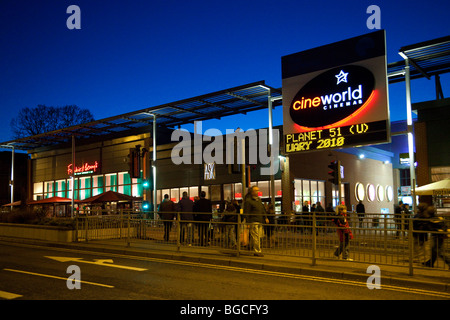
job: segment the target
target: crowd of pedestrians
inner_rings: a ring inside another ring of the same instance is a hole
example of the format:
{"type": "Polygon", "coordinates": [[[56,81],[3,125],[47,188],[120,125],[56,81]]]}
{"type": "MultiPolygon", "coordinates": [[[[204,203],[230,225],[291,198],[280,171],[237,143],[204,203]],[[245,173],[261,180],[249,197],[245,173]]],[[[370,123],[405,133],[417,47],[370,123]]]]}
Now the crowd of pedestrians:
{"type": "MultiPolygon", "coordinates": [[[[228,201],[220,211],[221,228],[226,247],[235,249],[238,244],[247,245],[255,256],[263,256],[261,244],[262,237],[265,236],[269,245],[276,241],[274,236],[275,220],[275,212],[272,204],[264,204],[259,196],[259,190],[258,186],[251,186],[243,200],[243,211],[237,200],[228,201]]],[[[183,196],[177,204],[170,200],[168,194],[164,195],[164,199],[159,206],[159,213],[164,225],[164,240],[169,241],[173,220],[179,213],[180,221],[180,240],[190,247],[194,242],[194,234],[196,229],[199,246],[208,246],[214,238],[212,227],[213,219],[213,206],[211,200],[206,198],[206,194],[203,190],[198,197],[193,200],[189,198],[187,192],[183,192],[183,196]]],[[[324,209],[319,201],[309,207],[309,202],[304,202],[301,212],[296,213],[294,224],[303,226],[296,229],[300,232],[309,233],[315,229],[318,236],[320,232],[327,233],[329,224],[334,225],[339,243],[334,253],[335,257],[350,261],[349,252],[349,245],[353,235],[349,222],[346,205],[339,205],[333,210],[331,203],[324,209]],[[316,218],[312,220],[312,212],[316,218]],[[316,228],[312,227],[314,220],[316,228]]],[[[444,241],[448,236],[448,230],[442,217],[437,217],[435,207],[421,203],[413,220],[414,253],[416,258],[420,257],[424,266],[433,267],[439,255],[450,267],[450,258],[446,256],[443,247],[444,241]],[[431,254],[426,255],[425,251],[426,243],[431,247],[431,254]],[[430,231],[432,236],[428,239],[430,231]]],[[[393,217],[396,237],[408,230],[411,216],[408,206],[401,202],[395,208],[393,217]]],[[[359,223],[359,228],[364,231],[367,227],[364,205],[361,200],[355,208],[359,223]]],[[[278,224],[284,223],[279,219],[278,224]]]]}

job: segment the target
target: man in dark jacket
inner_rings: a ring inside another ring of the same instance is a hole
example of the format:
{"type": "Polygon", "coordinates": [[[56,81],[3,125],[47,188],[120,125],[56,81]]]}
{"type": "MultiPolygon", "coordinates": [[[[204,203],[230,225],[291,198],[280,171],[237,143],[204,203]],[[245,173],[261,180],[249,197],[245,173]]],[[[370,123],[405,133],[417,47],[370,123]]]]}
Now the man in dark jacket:
{"type": "Polygon", "coordinates": [[[179,201],[178,205],[178,209],[181,213],[179,218],[182,220],[181,225],[181,230],[180,241],[183,242],[185,237],[185,233],[187,233],[187,237],[186,241],[188,245],[191,245],[193,240],[193,233],[192,231],[193,227],[192,223],[193,219],[194,203],[188,196],[187,192],[183,192],[183,198],[179,201]]]}
{"type": "Polygon", "coordinates": [[[164,227],[164,239],[165,241],[169,241],[169,236],[176,210],[174,202],[169,199],[169,195],[165,193],[163,202],[160,204],[159,209],[159,213],[163,221],[164,227]]]}
{"type": "Polygon", "coordinates": [[[197,222],[198,220],[198,234],[200,241],[200,245],[202,246],[206,245],[209,239],[208,231],[209,227],[209,223],[212,218],[212,204],[210,200],[205,198],[207,194],[202,190],[200,194],[200,199],[194,203],[194,212],[196,213],[194,217],[197,222]]]}
{"type": "Polygon", "coordinates": [[[245,198],[244,209],[244,213],[246,216],[246,220],[250,225],[250,234],[255,257],[256,256],[262,257],[263,256],[261,248],[261,236],[263,232],[262,224],[265,223],[269,223],[269,222],[266,216],[266,212],[265,208],[260,199],[258,195],[260,189],[256,186],[252,186],[254,187],[250,187],[249,192],[245,198]]]}

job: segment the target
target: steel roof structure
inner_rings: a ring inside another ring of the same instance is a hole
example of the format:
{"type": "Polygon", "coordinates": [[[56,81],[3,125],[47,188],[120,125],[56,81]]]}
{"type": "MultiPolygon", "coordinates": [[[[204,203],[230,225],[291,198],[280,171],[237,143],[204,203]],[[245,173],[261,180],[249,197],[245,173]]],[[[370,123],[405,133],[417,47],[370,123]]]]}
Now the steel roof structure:
{"type": "MultiPolygon", "coordinates": [[[[70,143],[73,136],[79,141],[90,139],[105,139],[145,132],[149,132],[149,128],[155,119],[157,126],[172,128],[197,121],[202,121],[214,119],[236,114],[245,114],[249,112],[268,108],[270,98],[273,102],[272,107],[281,105],[282,90],[267,86],[264,81],[252,83],[199,96],[157,106],[147,108],[91,122],[37,135],[0,143],[0,148],[5,148],[21,150],[30,150],[43,147],[54,147],[70,143]]],[[[400,48],[399,52],[403,57],[408,59],[410,66],[410,78],[415,79],[425,77],[429,79],[435,75],[437,97],[443,97],[439,79],[439,75],[450,71],[450,35],[432,40],[400,48]]],[[[405,81],[405,60],[388,64],[387,69],[389,83],[405,81]]]]}
{"type": "MultiPolygon", "coordinates": [[[[41,134],[0,143],[0,148],[7,148],[19,150],[30,150],[43,147],[54,147],[71,143],[72,135],[79,141],[98,138],[106,139],[150,131],[155,118],[157,126],[172,128],[197,121],[203,121],[211,119],[219,119],[226,116],[237,114],[245,114],[249,112],[268,108],[268,99],[272,98],[281,97],[281,90],[272,88],[266,85],[264,81],[252,83],[203,95],[157,106],[147,108],[99,120],[41,134]]],[[[281,99],[273,101],[273,107],[281,105],[281,99]]]]}
{"type": "MultiPolygon", "coordinates": [[[[437,76],[438,80],[439,75],[445,73],[450,72],[450,36],[446,36],[440,38],[402,47],[399,51],[400,53],[409,59],[410,67],[410,74],[411,80],[424,77],[430,80],[432,76],[437,76]]],[[[389,83],[394,83],[404,81],[405,79],[402,73],[405,67],[405,61],[403,60],[397,62],[388,64],[388,74],[393,74],[389,78],[389,83]]]]}

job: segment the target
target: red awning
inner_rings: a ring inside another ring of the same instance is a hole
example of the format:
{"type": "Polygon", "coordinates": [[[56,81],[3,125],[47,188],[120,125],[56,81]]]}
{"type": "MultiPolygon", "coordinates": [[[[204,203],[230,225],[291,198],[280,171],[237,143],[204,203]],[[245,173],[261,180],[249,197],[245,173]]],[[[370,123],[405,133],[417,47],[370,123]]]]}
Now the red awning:
{"type": "MultiPolygon", "coordinates": [[[[72,200],[73,199],[62,197],[52,197],[43,199],[39,200],[33,201],[28,202],[29,205],[48,204],[63,203],[65,203],[70,204],[72,200]]],[[[77,203],[80,201],[78,200],[74,200],[75,203],[77,203]]]]}
{"type": "Polygon", "coordinates": [[[128,201],[137,200],[134,197],[117,192],[111,191],[112,190],[100,194],[80,201],[80,202],[85,203],[94,203],[113,202],[124,201],[128,201]]]}

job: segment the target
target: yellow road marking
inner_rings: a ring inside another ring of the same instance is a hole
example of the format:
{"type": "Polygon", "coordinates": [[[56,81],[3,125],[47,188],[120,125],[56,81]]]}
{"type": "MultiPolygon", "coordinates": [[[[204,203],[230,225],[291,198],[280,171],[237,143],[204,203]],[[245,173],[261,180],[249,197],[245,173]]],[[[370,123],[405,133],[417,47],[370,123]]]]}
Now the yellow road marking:
{"type": "MultiPolygon", "coordinates": [[[[328,278],[293,274],[257,269],[248,269],[239,267],[225,266],[210,264],[184,261],[164,259],[119,254],[98,252],[78,249],[72,249],[52,247],[51,250],[70,252],[75,252],[93,255],[97,255],[110,256],[118,258],[131,259],[171,264],[209,268],[258,274],[264,274],[281,277],[331,283],[337,283],[362,287],[367,287],[366,283],[357,281],[338,279],[332,279],[328,278]]],[[[384,289],[393,291],[427,295],[437,297],[450,299],[450,293],[404,287],[385,285],[381,284],[381,288],[384,289]]],[[[22,245],[44,248],[46,247],[35,245],[24,244],[22,245]]],[[[376,291],[380,289],[372,289],[376,291]]]]}
{"type": "Polygon", "coordinates": [[[22,297],[22,295],[20,295],[8,292],[2,291],[0,291],[0,298],[8,299],[9,300],[14,299],[20,297],[22,297]]]}
{"type": "MultiPolygon", "coordinates": [[[[19,273],[26,274],[43,277],[57,279],[67,281],[67,278],[50,275],[37,273],[26,271],[6,268],[2,270],[19,273]]],[[[103,284],[93,282],[77,280],[76,279],[72,279],[72,281],[80,282],[81,283],[93,285],[110,288],[114,288],[114,286],[103,284]]]]}

